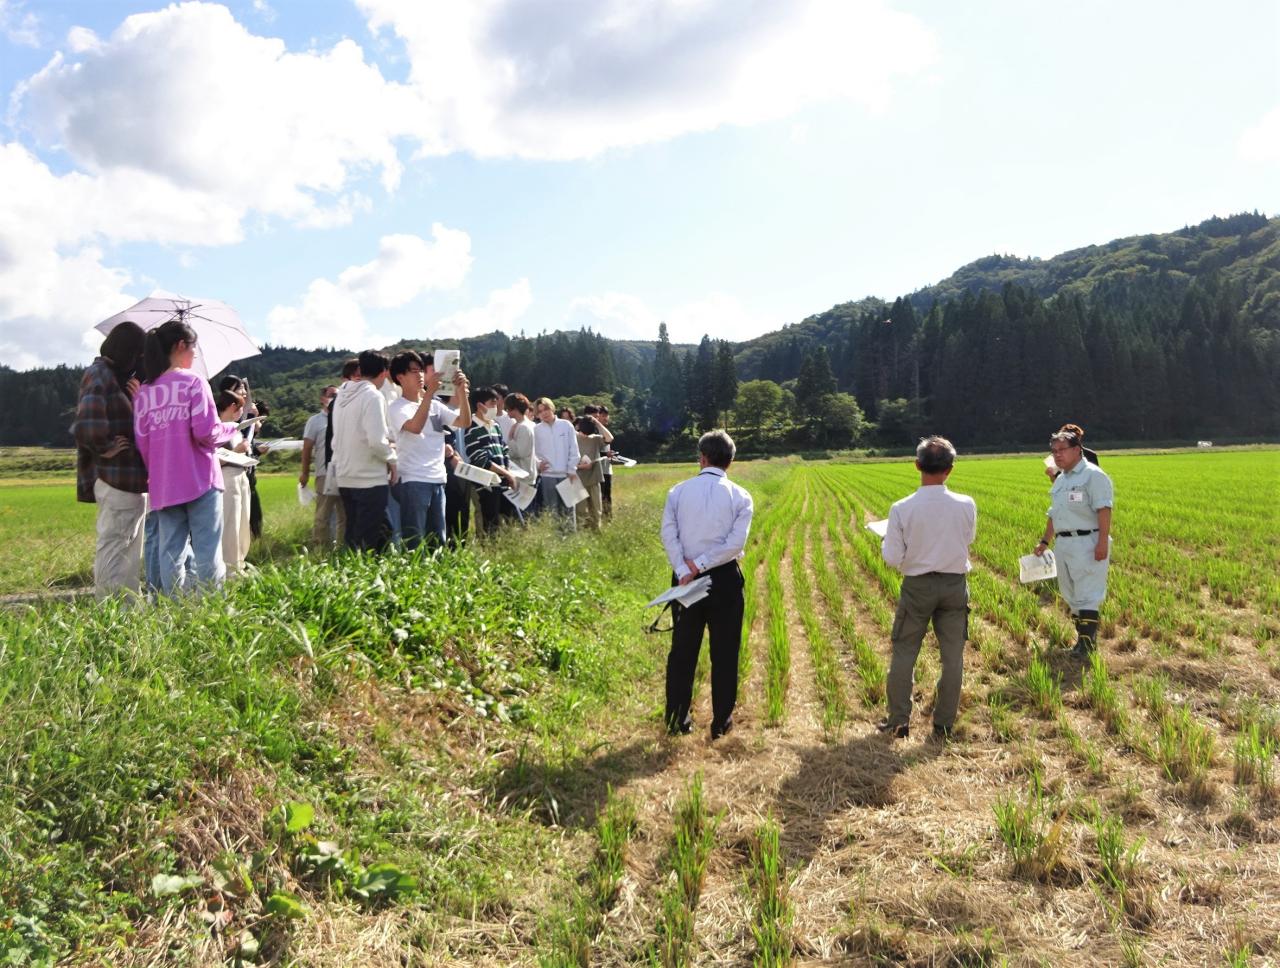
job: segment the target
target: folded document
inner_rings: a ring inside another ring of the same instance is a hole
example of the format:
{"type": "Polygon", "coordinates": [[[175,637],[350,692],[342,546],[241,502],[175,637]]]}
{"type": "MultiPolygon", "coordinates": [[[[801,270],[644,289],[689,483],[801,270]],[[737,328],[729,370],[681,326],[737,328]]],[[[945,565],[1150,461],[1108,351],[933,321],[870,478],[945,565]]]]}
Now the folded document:
{"type": "Polygon", "coordinates": [[[703,575],[684,585],[676,585],[659,595],[645,606],[647,608],[665,604],[669,602],[677,602],[682,605],[689,606],[708,596],[711,585],[711,578],[707,575],[703,575]]]}
{"type": "Polygon", "coordinates": [[[1020,573],[1020,582],[1025,583],[1057,577],[1056,562],[1052,550],[1047,550],[1040,556],[1032,554],[1019,557],[1020,573]]]}

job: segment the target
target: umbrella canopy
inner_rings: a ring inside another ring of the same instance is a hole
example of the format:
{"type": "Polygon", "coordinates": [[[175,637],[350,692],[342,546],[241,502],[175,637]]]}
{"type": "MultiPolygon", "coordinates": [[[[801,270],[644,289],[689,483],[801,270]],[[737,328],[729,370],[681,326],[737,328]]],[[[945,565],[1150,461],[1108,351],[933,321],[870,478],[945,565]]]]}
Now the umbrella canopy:
{"type": "Polygon", "coordinates": [[[196,332],[197,338],[192,369],[207,381],[234,361],[259,354],[259,348],[247,331],[235,310],[220,301],[209,299],[192,299],[158,290],[133,306],[97,324],[94,328],[106,335],[120,322],[133,321],[146,332],[172,319],[182,319],[196,332]]]}

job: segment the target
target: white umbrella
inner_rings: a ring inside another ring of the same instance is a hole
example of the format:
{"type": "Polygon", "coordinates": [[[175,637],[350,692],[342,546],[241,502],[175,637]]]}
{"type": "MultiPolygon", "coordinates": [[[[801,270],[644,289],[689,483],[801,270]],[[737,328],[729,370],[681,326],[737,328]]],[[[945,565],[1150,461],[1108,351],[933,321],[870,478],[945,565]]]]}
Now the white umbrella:
{"type": "Polygon", "coordinates": [[[233,361],[260,354],[259,348],[247,331],[235,310],[220,301],[209,299],[192,299],[158,290],[133,306],[96,325],[95,329],[106,335],[118,324],[127,320],[133,321],[146,332],[172,319],[182,319],[196,332],[197,340],[192,368],[207,381],[233,361]]]}

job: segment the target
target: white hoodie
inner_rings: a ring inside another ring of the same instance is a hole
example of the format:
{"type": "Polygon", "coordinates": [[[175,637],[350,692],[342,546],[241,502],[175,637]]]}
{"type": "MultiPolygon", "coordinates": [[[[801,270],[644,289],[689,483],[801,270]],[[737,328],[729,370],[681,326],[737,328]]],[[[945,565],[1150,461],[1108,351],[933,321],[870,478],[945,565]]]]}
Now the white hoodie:
{"type": "Polygon", "coordinates": [[[355,380],[340,386],[332,408],[334,425],[333,438],[333,453],[334,467],[339,487],[366,488],[388,484],[387,463],[397,460],[389,430],[387,405],[383,394],[368,380],[355,380]]]}

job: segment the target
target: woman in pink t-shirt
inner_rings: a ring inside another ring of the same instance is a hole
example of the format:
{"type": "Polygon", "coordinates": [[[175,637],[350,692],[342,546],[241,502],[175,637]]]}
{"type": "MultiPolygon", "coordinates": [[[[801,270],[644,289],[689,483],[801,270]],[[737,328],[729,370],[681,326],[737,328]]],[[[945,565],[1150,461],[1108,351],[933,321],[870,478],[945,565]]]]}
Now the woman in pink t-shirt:
{"type": "Polygon", "coordinates": [[[208,383],[191,369],[197,334],[185,323],[175,318],[148,332],[144,348],[144,381],[134,400],[135,437],[148,472],[150,507],[157,516],[161,587],[166,595],[203,585],[219,586],[226,576],[222,556],[222,476],[214,450],[236,434],[236,423],[220,421],[208,383]],[[192,555],[185,553],[189,542],[192,555]]]}

